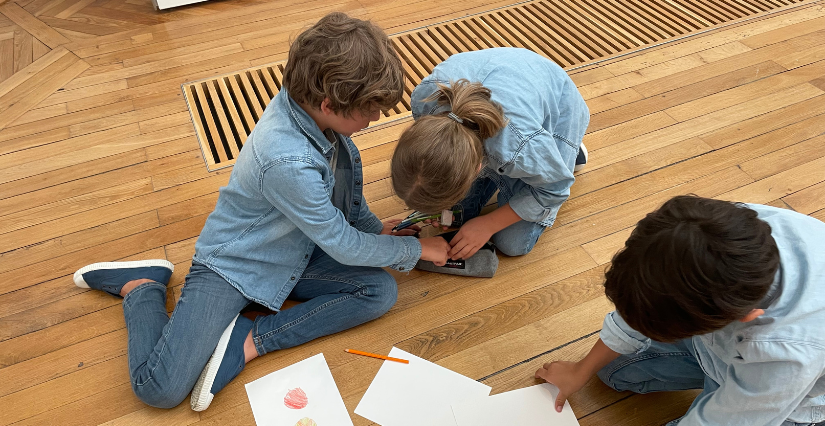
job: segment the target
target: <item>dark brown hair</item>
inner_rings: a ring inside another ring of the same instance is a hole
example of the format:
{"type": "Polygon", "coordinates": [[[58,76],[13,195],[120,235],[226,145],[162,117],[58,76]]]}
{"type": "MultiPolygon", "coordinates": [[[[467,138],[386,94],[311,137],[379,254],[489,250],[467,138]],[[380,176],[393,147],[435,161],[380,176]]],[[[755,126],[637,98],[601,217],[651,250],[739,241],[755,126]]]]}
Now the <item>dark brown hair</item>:
{"type": "Polygon", "coordinates": [[[757,213],[744,205],[693,196],[676,196],[639,222],[622,250],[615,255],[606,275],[605,292],[628,325],[653,340],[669,342],[715,331],[745,316],[765,298],[779,266],[779,253],[769,225],[757,217],[757,213]]]}
{"type": "Polygon", "coordinates": [[[478,173],[478,168],[484,158],[483,140],[495,135],[507,124],[502,107],[491,99],[491,92],[480,83],[472,83],[463,79],[447,85],[438,84],[438,89],[427,101],[435,100],[441,105],[449,105],[451,111],[462,123],[445,114],[424,116],[415,121],[400,137],[391,162],[391,174],[394,191],[411,209],[433,213],[450,208],[466,195],[478,173]]]}
{"type": "Polygon", "coordinates": [[[385,33],[371,22],[352,18],[342,13],[330,13],[300,35],[292,42],[283,75],[283,85],[293,99],[300,103],[310,104],[314,108],[318,108],[325,98],[329,98],[331,110],[347,115],[356,110],[368,115],[376,107],[386,112],[400,101],[403,94],[404,79],[401,62],[385,33]]]}

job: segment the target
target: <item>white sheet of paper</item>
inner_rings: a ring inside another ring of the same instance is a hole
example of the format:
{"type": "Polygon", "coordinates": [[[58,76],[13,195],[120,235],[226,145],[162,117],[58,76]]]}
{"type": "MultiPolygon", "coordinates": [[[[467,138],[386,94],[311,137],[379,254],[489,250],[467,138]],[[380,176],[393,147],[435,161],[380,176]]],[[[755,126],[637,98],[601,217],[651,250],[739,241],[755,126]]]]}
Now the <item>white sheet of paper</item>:
{"type": "Polygon", "coordinates": [[[453,404],[452,406],[456,421],[458,426],[489,426],[512,425],[548,426],[578,426],[579,424],[568,402],[566,402],[561,413],[555,412],[555,400],[559,389],[549,383],[533,386],[499,394],[480,400],[473,400],[453,404]]]}
{"type": "Polygon", "coordinates": [[[388,356],[410,360],[409,364],[385,361],[363,397],[356,408],[355,413],[383,426],[456,426],[450,405],[461,401],[486,398],[491,391],[490,387],[433,363],[393,347],[388,356]]]}
{"type": "MultiPolygon", "coordinates": [[[[310,418],[319,426],[354,426],[322,353],[311,357],[246,384],[246,389],[257,426],[294,426],[303,419],[310,418]],[[306,404],[302,403],[305,395],[306,404]]],[[[313,424],[305,423],[300,426],[313,424]]]]}

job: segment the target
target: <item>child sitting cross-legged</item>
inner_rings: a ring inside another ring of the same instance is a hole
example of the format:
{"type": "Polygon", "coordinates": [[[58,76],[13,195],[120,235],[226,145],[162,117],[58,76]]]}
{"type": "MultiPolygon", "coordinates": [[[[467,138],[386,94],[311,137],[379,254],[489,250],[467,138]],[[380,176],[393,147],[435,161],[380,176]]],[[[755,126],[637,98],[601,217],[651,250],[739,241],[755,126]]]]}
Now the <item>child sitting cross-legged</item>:
{"type": "Polygon", "coordinates": [[[167,285],[173,265],[165,260],[94,263],[75,272],[75,284],[123,297],[123,307],[128,337],[129,369],[133,391],[144,403],[161,408],[176,407],[191,392],[192,410],[206,410],[215,395],[239,374],[250,359],[348,329],[379,317],[392,308],[397,296],[396,281],[381,266],[407,272],[420,258],[444,265],[449,245],[439,237],[415,239],[413,229],[392,233],[396,220],[383,223],[369,209],[364,198],[361,156],[350,136],[379,118],[379,113],[397,104],[403,95],[403,68],[385,33],[371,23],[333,12],[297,37],[290,48],[282,89],[271,101],[240,152],[227,186],[221,189],[215,210],[210,214],[197,241],[193,261],[180,298],[170,318],[166,310],[167,285]],[[253,301],[278,313],[250,320],[238,313],[253,301]],[[287,298],[304,302],[290,309],[278,311],[287,298]]]}

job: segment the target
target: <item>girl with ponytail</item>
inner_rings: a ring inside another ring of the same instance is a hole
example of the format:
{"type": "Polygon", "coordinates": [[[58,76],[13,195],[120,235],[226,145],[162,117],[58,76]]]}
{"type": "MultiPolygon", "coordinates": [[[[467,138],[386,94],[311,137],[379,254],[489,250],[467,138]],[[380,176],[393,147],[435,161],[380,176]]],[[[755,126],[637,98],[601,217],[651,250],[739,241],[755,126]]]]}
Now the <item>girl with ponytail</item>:
{"type": "Polygon", "coordinates": [[[413,91],[411,101],[414,124],[401,135],[392,159],[391,172],[394,191],[411,209],[436,213],[448,208],[458,212],[455,222],[462,227],[451,241],[451,259],[467,259],[490,240],[506,255],[522,255],[531,251],[544,229],[551,226],[574,181],[573,173],[587,162],[587,152],[581,142],[589,121],[589,110],[575,85],[563,69],[551,61],[529,50],[513,48],[496,48],[456,54],[437,66],[413,91]],[[481,210],[498,190],[498,209],[479,217],[481,210]]]}

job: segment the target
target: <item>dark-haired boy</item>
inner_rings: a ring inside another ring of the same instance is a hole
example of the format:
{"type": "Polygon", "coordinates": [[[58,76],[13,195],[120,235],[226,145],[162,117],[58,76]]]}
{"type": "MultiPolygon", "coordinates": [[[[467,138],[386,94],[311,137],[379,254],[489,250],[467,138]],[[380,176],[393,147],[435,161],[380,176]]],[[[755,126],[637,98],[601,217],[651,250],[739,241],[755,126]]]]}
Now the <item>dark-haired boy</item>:
{"type": "Polygon", "coordinates": [[[333,12],[297,37],[291,46],[281,91],[272,99],[240,153],[227,186],[221,189],[215,210],[209,216],[197,242],[191,269],[171,318],[166,313],[166,285],[172,272],[172,264],[165,260],[95,263],[75,272],[75,284],[123,297],[123,306],[129,338],[128,356],[132,389],[143,402],[161,408],[175,407],[191,392],[191,408],[199,412],[209,406],[213,397],[241,372],[248,361],[269,352],[291,347],[377,319],[392,307],[398,294],[394,278],[379,267],[388,266],[402,271],[411,269],[420,258],[444,264],[449,246],[441,237],[416,239],[409,230],[386,236],[398,221],[381,222],[369,209],[363,196],[363,176],[360,153],[350,137],[401,100],[404,85],[402,65],[384,32],[373,24],[333,12]],[[237,314],[253,301],[279,313],[257,317],[254,321],[237,314]],[[304,302],[288,310],[278,311],[286,298],[304,302]]]}
{"type": "Polygon", "coordinates": [[[619,391],[629,390],[639,393],[673,390],[703,389],[684,416],[670,425],[811,425],[825,420],[825,223],[795,212],[759,205],[746,205],[690,196],[675,197],[640,221],[606,274],[605,293],[617,308],[605,318],[599,341],[582,361],[545,363],[535,374],[562,389],[556,402],[558,410],[568,395],[578,391],[596,371],[603,382],[619,391]]]}

